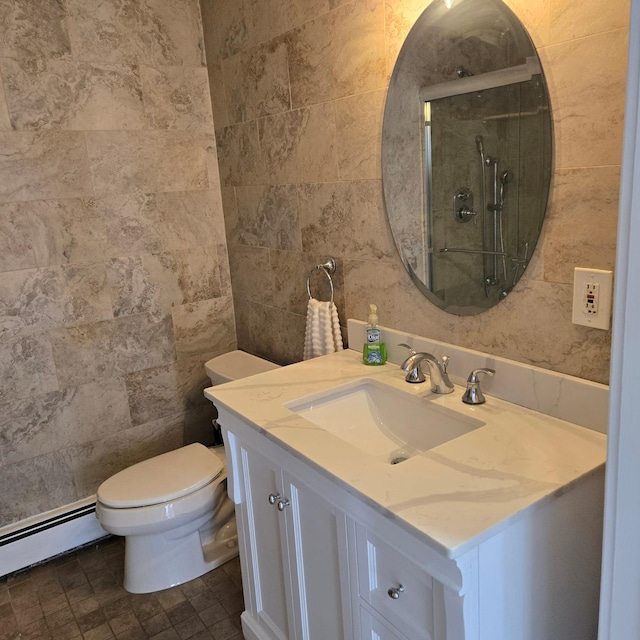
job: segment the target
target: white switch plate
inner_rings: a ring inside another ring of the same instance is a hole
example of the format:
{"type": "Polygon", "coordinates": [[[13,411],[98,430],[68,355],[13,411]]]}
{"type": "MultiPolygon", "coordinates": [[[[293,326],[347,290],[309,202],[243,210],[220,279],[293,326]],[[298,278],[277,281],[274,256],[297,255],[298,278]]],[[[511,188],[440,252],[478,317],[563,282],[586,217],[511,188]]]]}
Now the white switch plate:
{"type": "Polygon", "coordinates": [[[611,319],[613,272],[605,270],[582,268],[575,268],[574,273],[573,308],[572,323],[606,330],[610,328],[611,319]]]}

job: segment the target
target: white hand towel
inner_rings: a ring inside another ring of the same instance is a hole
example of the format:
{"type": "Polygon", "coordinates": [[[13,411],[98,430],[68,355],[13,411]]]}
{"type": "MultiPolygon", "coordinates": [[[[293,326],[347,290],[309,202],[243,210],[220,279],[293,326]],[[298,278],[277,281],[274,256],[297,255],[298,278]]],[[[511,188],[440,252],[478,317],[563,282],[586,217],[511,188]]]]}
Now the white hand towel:
{"type": "Polygon", "coordinates": [[[336,305],[332,302],[322,302],[310,297],[308,304],[303,360],[305,360],[343,350],[343,346],[338,315],[336,305]]]}

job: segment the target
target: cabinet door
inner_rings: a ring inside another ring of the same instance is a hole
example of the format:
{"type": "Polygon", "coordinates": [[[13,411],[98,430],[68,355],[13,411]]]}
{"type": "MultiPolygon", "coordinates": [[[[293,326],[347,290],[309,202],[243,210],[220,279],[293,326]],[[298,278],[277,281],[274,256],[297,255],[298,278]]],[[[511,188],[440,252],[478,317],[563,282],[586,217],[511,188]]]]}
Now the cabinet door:
{"type": "Polygon", "coordinates": [[[290,503],[286,510],[289,547],[289,570],[293,584],[296,637],[300,640],[344,640],[352,636],[350,601],[348,597],[348,571],[345,515],[328,501],[294,477],[285,472],[283,476],[286,495],[290,503]]]}
{"type": "Polygon", "coordinates": [[[371,615],[365,608],[361,608],[360,612],[361,630],[361,640],[405,640],[383,620],[376,616],[371,615]]]}
{"type": "Polygon", "coordinates": [[[243,485],[242,521],[245,555],[245,565],[248,569],[250,593],[244,595],[251,614],[263,628],[267,628],[275,640],[288,640],[294,637],[291,633],[293,626],[286,603],[291,602],[290,581],[285,573],[286,539],[283,514],[278,508],[282,491],[280,468],[268,459],[242,446],[241,457],[243,485]]]}

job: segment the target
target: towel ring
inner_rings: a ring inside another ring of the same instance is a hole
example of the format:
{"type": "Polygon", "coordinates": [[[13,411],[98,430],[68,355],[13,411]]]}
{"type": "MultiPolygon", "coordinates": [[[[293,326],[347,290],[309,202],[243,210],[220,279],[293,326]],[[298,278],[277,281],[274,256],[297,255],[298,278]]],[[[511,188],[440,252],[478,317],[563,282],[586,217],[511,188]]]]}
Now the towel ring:
{"type": "Polygon", "coordinates": [[[315,270],[318,270],[325,273],[329,281],[331,295],[330,302],[334,303],[334,284],[331,275],[336,271],[336,263],[334,258],[328,257],[325,263],[316,265],[310,270],[307,277],[306,286],[309,299],[313,298],[310,288],[310,280],[315,270]]]}

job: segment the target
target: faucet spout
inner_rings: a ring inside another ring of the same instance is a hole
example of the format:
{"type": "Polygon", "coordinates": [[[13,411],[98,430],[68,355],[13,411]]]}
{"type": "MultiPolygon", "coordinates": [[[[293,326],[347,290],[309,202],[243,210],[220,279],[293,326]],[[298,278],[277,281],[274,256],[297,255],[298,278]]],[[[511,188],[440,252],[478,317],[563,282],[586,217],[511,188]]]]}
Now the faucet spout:
{"type": "MultiPolygon", "coordinates": [[[[430,353],[422,352],[418,352],[410,355],[401,365],[401,369],[407,372],[406,381],[412,383],[419,383],[425,381],[425,377],[421,367],[421,362],[427,362],[431,385],[431,392],[439,394],[447,394],[453,392],[454,386],[451,382],[446,371],[446,365],[430,353]]],[[[448,358],[443,358],[443,362],[448,362],[448,358]]]]}

